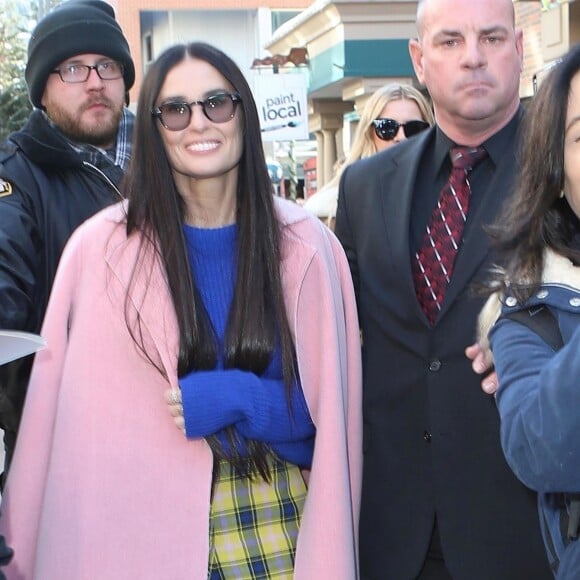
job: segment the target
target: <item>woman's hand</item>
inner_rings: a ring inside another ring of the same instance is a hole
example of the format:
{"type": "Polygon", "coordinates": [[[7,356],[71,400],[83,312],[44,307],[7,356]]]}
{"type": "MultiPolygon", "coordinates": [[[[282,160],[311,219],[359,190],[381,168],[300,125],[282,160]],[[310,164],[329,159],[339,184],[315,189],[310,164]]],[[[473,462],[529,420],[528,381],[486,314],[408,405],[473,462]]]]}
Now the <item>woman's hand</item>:
{"type": "Polygon", "coordinates": [[[165,393],[165,398],[169,408],[170,415],[174,418],[174,422],[178,429],[180,429],[185,435],[185,423],[183,413],[182,397],[180,389],[168,389],[165,393]]]}

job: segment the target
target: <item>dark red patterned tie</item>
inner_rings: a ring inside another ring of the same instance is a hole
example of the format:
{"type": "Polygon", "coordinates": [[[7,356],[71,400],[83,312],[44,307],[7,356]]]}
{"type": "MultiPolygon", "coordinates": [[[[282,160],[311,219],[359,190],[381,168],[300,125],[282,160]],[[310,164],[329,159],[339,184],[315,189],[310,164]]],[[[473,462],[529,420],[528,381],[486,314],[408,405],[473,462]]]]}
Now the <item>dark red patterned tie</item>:
{"type": "Polygon", "coordinates": [[[461,244],[462,236],[468,210],[471,190],[468,177],[470,172],[487,154],[483,148],[455,147],[450,152],[452,167],[451,175],[441,191],[438,202],[430,218],[420,250],[416,253],[413,262],[413,274],[417,297],[429,321],[433,324],[440,309],[447,287],[452,275],[456,256],[461,244]]]}

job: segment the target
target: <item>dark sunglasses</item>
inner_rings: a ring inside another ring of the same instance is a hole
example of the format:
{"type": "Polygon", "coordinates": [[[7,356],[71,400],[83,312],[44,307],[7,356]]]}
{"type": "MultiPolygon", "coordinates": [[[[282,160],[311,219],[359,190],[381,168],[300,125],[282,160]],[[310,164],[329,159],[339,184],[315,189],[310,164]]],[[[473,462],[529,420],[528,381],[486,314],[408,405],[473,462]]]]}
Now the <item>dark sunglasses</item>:
{"type": "Polygon", "coordinates": [[[403,127],[403,131],[406,138],[411,137],[423,131],[429,127],[429,123],[424,121],[416,120],[409,121],[405,123],[400,123],[392,118],[379,118],[372,121],[375,133],[380,140],[389,141],[394,139],[398,132],[400,127],[403,127]]]}
{"type": "Polygon", "coordinates": [[[158,118],[164,127],[171,131],[179,131],[184,129],[189,125],[191,118],[193,106],[198,105],[202,107],[203,112],[208,119],[215,123],[224,123],[232,119],[235,115],[236,107],[241,101],[240,95],[236,93],[229,93],[225,92],[212,95],[203,100],[189,102],[179,101],[167,102],[153,109],[151,113],[154,117],[158,118]]]}

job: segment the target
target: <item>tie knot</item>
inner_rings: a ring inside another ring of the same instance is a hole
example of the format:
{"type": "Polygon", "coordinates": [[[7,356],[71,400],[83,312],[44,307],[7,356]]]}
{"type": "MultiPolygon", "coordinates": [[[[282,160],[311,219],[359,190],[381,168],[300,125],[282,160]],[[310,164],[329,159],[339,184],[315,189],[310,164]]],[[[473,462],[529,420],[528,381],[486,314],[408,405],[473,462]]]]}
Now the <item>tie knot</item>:
{"type": "Polygon", "coordinates": [[[451,161],[454,169],[462,169],[466,171],[471,171],[487,154],[486,150],[482,147],[471,147],[459,146],[451,149],[450,154],[451,161]]]}

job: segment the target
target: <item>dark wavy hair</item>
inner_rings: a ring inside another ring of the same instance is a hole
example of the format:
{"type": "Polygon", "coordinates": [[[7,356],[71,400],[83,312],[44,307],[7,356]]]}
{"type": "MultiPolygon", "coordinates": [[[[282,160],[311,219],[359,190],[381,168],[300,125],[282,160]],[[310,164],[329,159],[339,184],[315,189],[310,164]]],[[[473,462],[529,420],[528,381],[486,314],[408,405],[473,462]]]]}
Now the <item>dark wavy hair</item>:
{"type": "Polygon", "coordinates": [[[522,125],[520,137],[519,166],[514,194],[507,201],[499,218],[489,230],[502,267],[495,269],[488,287],[489,292],[508,289],[519,301],[525,302],[537,289],[541,282],[544,263],[544,250],[547,246],[556,252],[576,262],[580,259],[580,252],[571,246],[572,239],[580,231],[577,217],[562,194],[565,182],[564,165],[564,150],[567,110],[572,79],[580,70],[580,45],[576,45],[548,74],[526,111],[522,125]]]}
{"type": "MultiPolygon", "coordinates": [[[[229,316],[224,343],[224,368],[239,368],[261,375],[269,364],[276,349],[281,348],[284,379],[290,404],[290,390],[296,375],[294,346],[285,309],[280,270],[280,227],[275,214],[271,184],[263,151],[258,112],[249,86],[243,74],[233,60],[212,45],[197,42],[189,44],[173,46],[161,54],[148,72],[141,87],[135,123],[132,161],[123,183],[123,193],[128,198],[127,235],[140,235],[141,241],[138,265],[145,256],[155,255],[164,268],[179,328],[178,376],[182,376],[193,370],[214,369],[218,360],[215,334],[192,275],[183,231],[185,204],[176,187],[160,133],[160,123],[151,115],[168,72],[188,57],[205,61],[219,71],[242,98],[235,114],[242,115],[243,151],[239,165],[236,218],[238,226],[237,250],[238,266],[233,302],[229,316]]],[[[252,440],[248,444],[249,458],[240,457],[233,429],[228,429],[229,445],[223,445],[215,435],[207,438],[216,458],[227,458],[242,473],[269,476],[267,462],[268,446],[252,440]]],[[[131,305],[125,307],[126,319],[134,340],[150,361],[162,372],[162,368],[147,351],[139,314],[131,323],[129,312],[131,305]]],[[[133,285],[142,273],[137,265],[132,278],[133,285]]]]}

